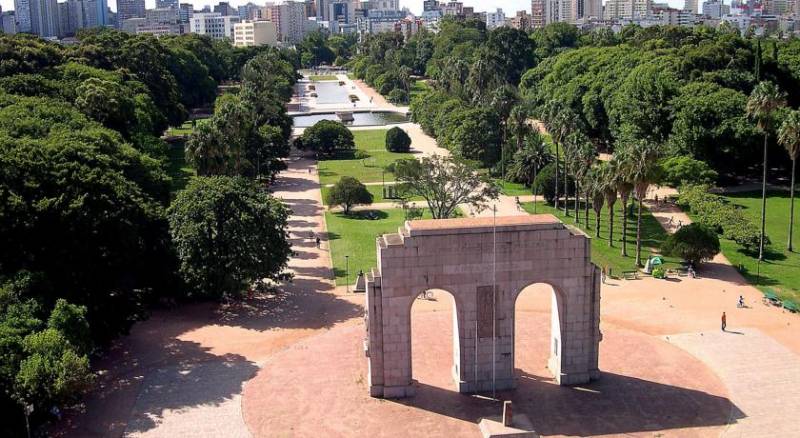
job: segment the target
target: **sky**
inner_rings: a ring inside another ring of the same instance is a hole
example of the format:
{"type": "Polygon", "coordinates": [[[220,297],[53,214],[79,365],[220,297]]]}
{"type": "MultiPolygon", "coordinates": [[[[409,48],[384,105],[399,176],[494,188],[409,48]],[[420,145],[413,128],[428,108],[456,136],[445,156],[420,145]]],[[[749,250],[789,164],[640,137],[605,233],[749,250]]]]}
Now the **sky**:
{"type": "MultiPolygon", "coordinates": [[[[498,8],[502,8],[507,16],[513,16],[517,10],[530,10],[530,0],[461,0],[467,6],[471,6],[475,7],[476,11],[493,11],[498,8]]],[[[419,13],[422,11],[423,0],[400,0],[401,7],[408,7],[412,12],[419,13]]],[[[194,4],[196,9],[200,9],[205,5],[212,5],[217,3],[221,0],[180,0],[181,3],[190,3],[194,4]]],[[[266,3],[267,0],[228,0],[232,5],[237,6],[251,1],[256,4],[266,3]]],[[[0,0],[0,4],[3,10],[9,10],[13,9],[13,0],[0,0]]],[[[669,0],[670,5],[674,7],[683,7],[683,0],[669,0]]],[[[155,7],[155,0],[145,0],[147,9],[155,7]]],[[[116,0],[107,0],[110,7],[116,11],[116,0]]]]}

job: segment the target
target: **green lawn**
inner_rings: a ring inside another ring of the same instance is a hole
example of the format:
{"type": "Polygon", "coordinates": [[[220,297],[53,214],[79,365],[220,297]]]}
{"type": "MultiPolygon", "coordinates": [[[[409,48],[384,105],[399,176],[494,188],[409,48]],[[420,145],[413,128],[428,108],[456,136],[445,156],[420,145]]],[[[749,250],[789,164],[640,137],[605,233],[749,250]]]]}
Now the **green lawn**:
{"type": "MultiPolygon", "coordinates": [[[[373,196],[373,203],[395,202],[400,201],[397,199],[384,199],[383,194],[382,185],[366,185],[367,189],[373,196]]],[[[322,186],[321,190],[323,199],[323,204],[327,205],[326,198],[327,193],[329,192],[331,188],[326,186],[322,186]]],[[[422,197],[412,197],[407,200],[412,201],[422,200],[422,197]]]]}
{"type": "Polygon", "coordinates": [[[495,183],[499,184],[501,188],[503,194],[507,196],[525,196],[533,194],[530,188],[524,186],[524,184],[507,181],[502,181],[499,179],[494,179],[495,183]]]}
{"type": "Polygon", "coordinates": [[[409,98],[412,99],[418,95],[419,95],[430,89],[430,85],[425,82],[419,80],[415,81],[411,88],[409,95],[409,98]]]}
{"type": "MultiPolygon", "coordinates": [[[[176,136],[189,135],[193,132],[194,128],[191,121],[186,121],[179,127],[171,127],[167,130],[166,134],[169,136],[176,136]]],[[[197,119],[194,124],[200,124],[205,123],[210,119],[197,119]]]]}
{"type": "MultiPolygon", "coordinates": [[[[385,148],[385,138],[387,130],[367,130],[365,131],[353,131],[356,149],[367,153],[370,157],[362,159],[331,159],[319,161],[320,184],[324,185],[336,183],[343,176],[352,176],[363,183],[372,182],[381,182],[384,167],[399,159],[406,158],[414,158],[411,153],[390,153],[385,148]]],[[[394,175],[387,171],[384,176],[386,181],[394,181],[394,175]]]]}
{"type": "MultiPolygon", "coordinates": [[[[594,211],[590,209],[590,230],[582,222],[578,227],[588,234],[592,239],[592,261],[600,267],[611,267],[613,276],[618,276],[621,271],[634,270],[635,255],[636,218],[634,213],[628,220],[628,257],[623,257],[621,253],[622,203],[618,201],[615,205],[616,214],[614,220],[614,247],[608,246],[608,209],[604,208],[601,214],[600,237],[595,237],[594,211]]],[[[642,258],[644,263],[650,254],[658,254],[658,250],[667,236],[666,232],[648,210],[643,209],[642,228],[642,258]]],[[[552,206],[541,202],[536,202],[536,213],[549,213],[555,215],[567,224],[576,225],[571,212],[569,217],[564,217],[563,210],[556,211],[552,206]]],[[[670,257],[665,257],[664,260],[668,268],[677,268],[680,260],[670,257]]],[[[534,213],[534,203],[523,203],[523,208],[530,213],[534,213]]],[[[583,221],[583,214],[581,210],[581,221],[583,221]]]]}
{"type": "Polygon", "coordinates": [[[183,140],[171,145],[169,149],[169,163],[168,172],[172,180],[171,192],[174,194],[183,189],[187,184],[196,174],[195,170],[186,162],[184,146],[183,140]]]}
{"type": "Polygon", "coordinates": [[[337,76],[333,75],[310,75],[309,78],[310,81],[333,81],[338,80],[337,76]]]}
{"type": "MultiPolygon", "coordinates": [[[[720,239],[723,253],[734,266],[738,267],[747,280],[761,289],[771,288],[782,298],[790,298],[794,301],[800,303],[800,251],[800,227],[795,224],[795,252],[787,252],[787,246],[789,219],[789,200],[788,193],[774,192],[768,194],[767,207],[766,232],[772,244],[767,248],[760,269],[760,281],[756,285],[758,266],[757,253],[749,253],[743,250],[733,241],[720,239]]],[[[724,196],[732,203],[743,208],[743,212],[756,223],[760,224],[761,204],[761,193],[744,193],[724,196]]],[[[796,201],[796,222],[800,222],[800,202],[796,201]]]]}
{"type": "MultiPolygon", "coordinates": [[[[337,285],[346,285],[346,261],[345,256],[349,256],[349,282],[353,284],[359,271],[366,273],[376,266],[376,245],[375,240],[378,235],[397,232],[404,222],[404,214],[402,209],[389,209],[387,210],[374,210],[370,212],[354,212],[349,217],[341,213],[326,212],[325,217],[327,225],[331,256],[337,285]],[[368,213],[378,214],[379,219],[368,219],[368,213]]],[[[426,218],[431,217],[429,212],[426,208],[425,213],[426,218]]]]}

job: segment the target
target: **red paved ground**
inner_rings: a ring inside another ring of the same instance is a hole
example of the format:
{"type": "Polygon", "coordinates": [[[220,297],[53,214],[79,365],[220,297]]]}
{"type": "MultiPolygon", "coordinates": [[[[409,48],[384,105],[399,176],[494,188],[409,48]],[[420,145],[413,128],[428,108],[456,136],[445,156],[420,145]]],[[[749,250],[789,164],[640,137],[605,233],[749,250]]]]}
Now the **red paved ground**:
{"type": "MultiPolygon", "coordinates": [[[[453,391],[449,371],[452,364],[451,312],[414,307],[413,321],[414,376],[417,381],[417,396],[399,401],[369,398],[366,379],[366,360],[362,349],[363,325],[354,322],[341,325],[323,334],[309,338],[272,357],[244,388],[243,409],[245,421],[254,436],[479,436],[477,424],[481,417],[499,414],[499,402],[459,394],[453,391]]],[[[526,412],[543,436],[640,434],[652,437],[652,431],[662,431],[658,436],[719,436],[732,411],[724,386],[705,365],[680,349],[653,337],[607,326],[603,330],[605,336],[601,350],[602,380],[584,387],[573,388],[556,386],[545,366],[549,340],[549,313],[537,311],[519,311],[516,348],[519,385],[517,391],[500,394],[501,398],[514,400],[516,412],[526,412]]]]}

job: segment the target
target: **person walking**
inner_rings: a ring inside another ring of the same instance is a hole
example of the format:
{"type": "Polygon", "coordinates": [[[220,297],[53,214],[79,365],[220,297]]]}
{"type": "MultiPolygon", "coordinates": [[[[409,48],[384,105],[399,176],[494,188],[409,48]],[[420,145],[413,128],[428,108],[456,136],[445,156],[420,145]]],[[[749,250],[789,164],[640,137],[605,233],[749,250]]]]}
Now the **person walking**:
{"type": "Polygon", "coordinates": [[[316,247],[319,248],[320,248],[321,244],[321,240],[319,236],[317,236],[316,239],[316,247]]]}
{"type": "Polygon", "coordinates": [[[726,331],[727,322],[726,318],[726,314],[727,313],[723,312],[721,318],[721,327],[722,331],[726,331]]]}

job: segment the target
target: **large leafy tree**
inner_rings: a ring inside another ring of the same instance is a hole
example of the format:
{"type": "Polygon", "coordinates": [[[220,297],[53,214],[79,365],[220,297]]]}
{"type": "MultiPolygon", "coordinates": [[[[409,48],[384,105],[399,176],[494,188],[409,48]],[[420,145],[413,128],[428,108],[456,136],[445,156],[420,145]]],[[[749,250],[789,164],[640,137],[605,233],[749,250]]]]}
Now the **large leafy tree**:
{"type": "Polygon", "coordinates": [[[326,193],[326,203],[329,205],[337,205],[341,206],[345,215],[349,214],[352,207],[356,205],[368,205],[373,203],[373,195],[367,190],[366,186],[357,179],[349,176],[344,176],[326,193]]]}
{"type": "Polygon", "coordinates": [[[322,120],[304,131],[299,146],[326,156],[332,156],[339,152],[346,152],[352,150],[355,146],[354,137],[351,131],[342,124],[337,122],[326,120],[322,120]]]}
{"type": "Polygon", "coordinates": [[[759,260],[763,259],[764,242],[766,218],[766,196],[767,174],[768,145],[769,131],[771,128],[775,111],[786,104],[786,96],[774,83],[765,81],[758,84],[753,90],[747,103],[746,109],[748,116],[757,121],[757,125],[764,135],[763,153],[762,200],[761,225],[761,235],[759,247],[759,260]]]}
{"type": "Polygon", "coordinates": [[[795,110],[790,112],[784,120],[779,130],[778,137],[780,143],[785,147],[791,161],[792,161],[790,183],[790,215],[787,246],[788,251],[793,251],[794,206],[796,169],[796,162],[800,155],[800,112],[795,110]]]}
{"type": "Polygon", "coordinates": [[[641,260],[642,228],[642,211],[644,198],[650,185],[659,181],[661,168],[658,164],[658,160],[662,152],[660,146],[645,140],[632,140],[625,149],[622,154],[626,156],[622,169],[633,186],[636,197],[637,205],[636,260],[635,262],[637,266],[642,266],[641,260]]]}
{"type": "Polygon", "coordinates": [[[286,278],[284,271],[291,252],[287,231],[288,211],[280,201],[263,192],[254,184],[246,179],[219,176],[215,177],[199,177],[191,181],[186,189],[179,194],[169,209],[170,232],[180,261],[180,272],[195,297],[234,297],[245,291],[249,284],[265,279],[276,280],[286,278]]]}
{"type": "Polygon", "coordinates": [[[474,165],[462,159],[434,155],[429,157],[424,157],[419,160],[410,159],[400,160],[395,164],[395,174],[399,184],[398,191],[406,195],[422,197],[426,201],[434,219],[444,219],[453,217],[459,204],[466,204],[478,209],[484,208],[488,200],[495,199],[498,195],[498,189],[486,176],[478,174],[474,165]]]}

